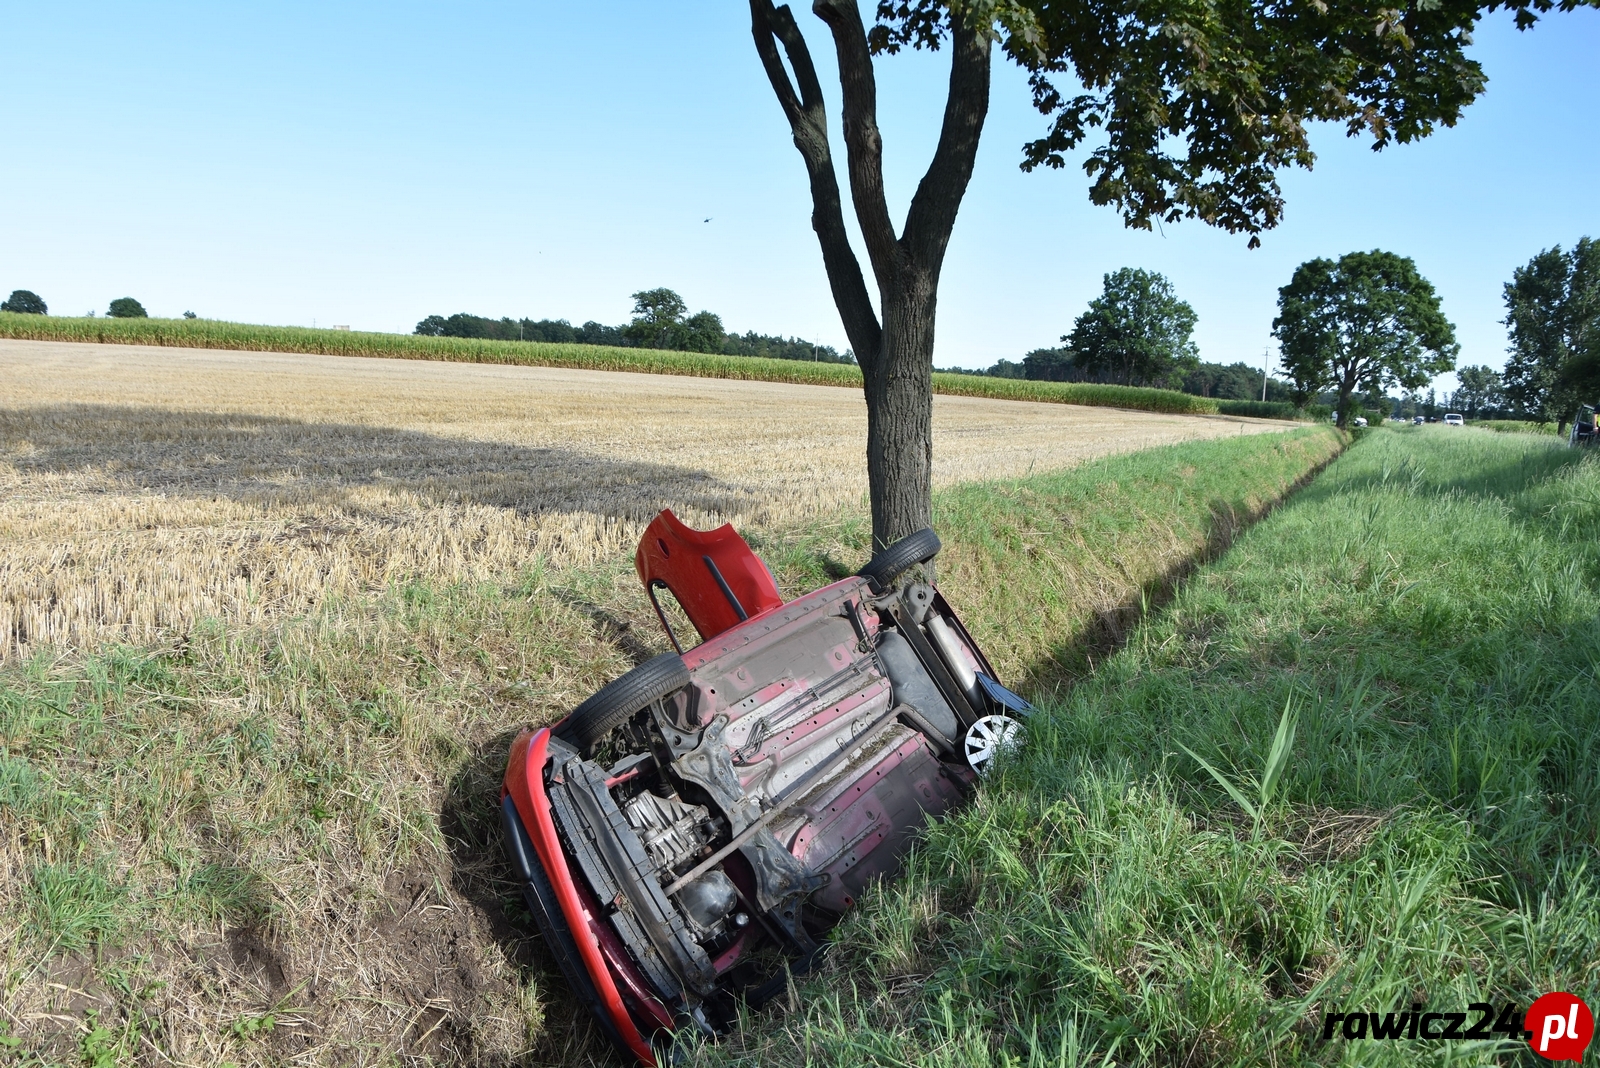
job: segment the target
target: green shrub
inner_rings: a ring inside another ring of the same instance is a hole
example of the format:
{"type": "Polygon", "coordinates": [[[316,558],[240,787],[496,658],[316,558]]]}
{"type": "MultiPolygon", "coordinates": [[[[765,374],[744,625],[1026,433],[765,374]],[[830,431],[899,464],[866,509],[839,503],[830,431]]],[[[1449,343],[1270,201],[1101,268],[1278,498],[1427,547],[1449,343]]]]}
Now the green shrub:
{"type": "Polygon", "coordinates": [[[1220,414],[1226,415],[1291,420],[1299,418],[1300,414],[1292,403],[1249,400],[1219,400],[1217,403],[1220,414]]]}

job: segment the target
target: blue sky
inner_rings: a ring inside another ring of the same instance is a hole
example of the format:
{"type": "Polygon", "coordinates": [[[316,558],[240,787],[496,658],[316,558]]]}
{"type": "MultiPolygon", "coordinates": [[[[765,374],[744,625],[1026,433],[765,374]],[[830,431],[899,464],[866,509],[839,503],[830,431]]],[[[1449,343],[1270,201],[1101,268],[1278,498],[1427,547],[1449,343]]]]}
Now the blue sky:
{"type": "MultiPolygon", "coordinates": [[[[625,322],[634,290],[665,284],[728,325],[845,345],[811,230],[804,172],[751,45],[745,3],[318,4],[82,3],[6,4],[6,54],[0,85],[9,118],[8,153],[0,172],[0,290],[35,289],[58,314],[81,314],[132,294],[154,313],[408,332],[423,315],[456,312],[625,322]]],[[[936,364],[980,366],[1056,342],[1112,269],[1134,265],[1164,272],[1200,315],[1196,338],[1206,360],[1261,360],[1279,287],[1305,258],[1380,247],[1413,257],[1439,290],[1469,363],[1503,363],[1500,286],[1537,251],[1600,232],[1600,11],[1581,10],[1518,34],[1503,13],[1485,19],[1474,47],[1491,83],[1456,128],[1379,154],[1329,128],[1316,133],[1317,168],[1286,175],[1287,220],[1252,252],[1242,239],[1186,222],[1151,234],[1125,230],[1113,211],[1089,205],[1082,171],[1020,173],[1020,145],[1042,128],[1016,69],[998,67],[980,161],[952,242],[941,288],[936,364]]],[[[893,205],[902,212],[936,138],[947,68],[942,55],[880,59],[880,112],[893,205]]],[[[831,56],[821,26],[801,4],[797,13],[825,73],[831,56]]]]}

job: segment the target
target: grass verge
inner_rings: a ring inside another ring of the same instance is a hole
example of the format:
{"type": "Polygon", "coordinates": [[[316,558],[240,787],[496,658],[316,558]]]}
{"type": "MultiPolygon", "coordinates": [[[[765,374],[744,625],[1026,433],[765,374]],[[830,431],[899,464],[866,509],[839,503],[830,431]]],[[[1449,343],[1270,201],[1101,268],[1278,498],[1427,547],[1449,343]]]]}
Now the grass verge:
{"type": "Polygon", "coordinates": [[[958,816],[932,828],[908,875],[882,888],[840,931],[830,972],[811,984],[801,1013],[751,1022],[738,1041],[698,1052],[698,1063],[970,1066],[1084,1064],[1234,1065],[1532,1063],[1524,1042],[1321,1041],[1323,1011],[1464,1011],[1472,1001],[1527,1006],[1537,994],[1564,989],[1594,1001],[1600,985],[1600,645],[1594,603],[1600,572],[1600,465],[1545,438],[1425,428],[1374,431],[1291,502],[1242,536],[1087,680],[1033,718],[1027,748],[958,816]]]}
{"type": "MultiPolygon", "coordinates": [[[[615,569],[550,571],[535,560],[496,581],[443,585],[420,574],[371,592],[331,598],[312,614],[234,629],[204,622],[151,647],[66,650],[0,668],[0,1024],[22,1043],[5,1057],[64,1064],[86,1056],[85,1033],[115,1060],[158,1055],[182,1063],[589,1063],[606,1057],[529,927],[500,846],[495,802],[508,741],[522,725],[552,722],[608,678],[662,649],[653,618],[624,558],[615,569]]],[[[942,582],[1003,663],[1023,665],[1067,650],[1063,641],[1162,588],[1183,560],[1203,554],[1337,451],[1341,439],[1329,428],[1187,444],[1109,459],[1069,472],[941,492],[935,507],[948,537],[942,582]],[[1013,561],[1006,575],[987,570],[999,553],[1013,561]]],[[[792,594],[865,559],[869,524],[857,515],[797,533],[753,537],[792,594]]]]}
{"type": "MultiPolygon", "coordinates": [[[[535,342],[517,342],[254,325],[211,320],[127,319],[45,316],[0,312],[0,339],[143,345],[577,368],[861,388],[860,370],[844,365],[658,350],[535,342]]],[[[1218,414],[1218,402],[1175,391],[1128,386],[1026,381],[934,372],[934,393],[941,394],[1119,408],[1176,414],[1218,414]]]]}

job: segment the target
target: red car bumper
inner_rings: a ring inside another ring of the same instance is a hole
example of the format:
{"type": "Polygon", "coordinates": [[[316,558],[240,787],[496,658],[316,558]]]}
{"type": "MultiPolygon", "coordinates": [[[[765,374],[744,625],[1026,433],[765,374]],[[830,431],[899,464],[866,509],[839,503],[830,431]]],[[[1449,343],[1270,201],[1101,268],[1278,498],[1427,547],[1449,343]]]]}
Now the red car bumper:
{"type": "Polygon", "coordinates": [[[581,994],[592,994],[592,1008],[611,1023],[612,1039],[648,1066],[657,1064],[651,1039],[658,1032],[673,1030],[673,1020],[664,1006],[650,992],[610,927],[600,917],[600,909],[588,889],[572,878],[556,829],[543,783],[549,729],[521,733],[512,746],[501,799],[514,859],[530,889],[529,906],[559,958],[575,949],[578,960],[561,959],[564,972],[581,994]],[[545,877],[555,902],[543,899],[535,880],[545,877]],[[582,977],[572,974],[574,965],[581,967],[591,989],[585,991],[582,977]],[[551,927],[565,928],[567,946],[560,945],[562,932],[551,927]],[[529,844],[535,855],[517,856],[529,844]]]}

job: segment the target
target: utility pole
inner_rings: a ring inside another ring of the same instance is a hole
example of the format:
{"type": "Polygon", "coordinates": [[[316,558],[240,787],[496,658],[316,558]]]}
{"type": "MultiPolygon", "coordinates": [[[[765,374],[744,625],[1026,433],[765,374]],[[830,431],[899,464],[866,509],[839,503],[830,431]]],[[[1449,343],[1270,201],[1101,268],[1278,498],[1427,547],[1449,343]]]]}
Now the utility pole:
{"type": "Polygon", "coordinates": [[[1270,355],[1270,346],[1264,349],[1263,376],[1262,395],[1261,399],[1264,403],[1267,398],[1268,371],[1270,355]]]}

